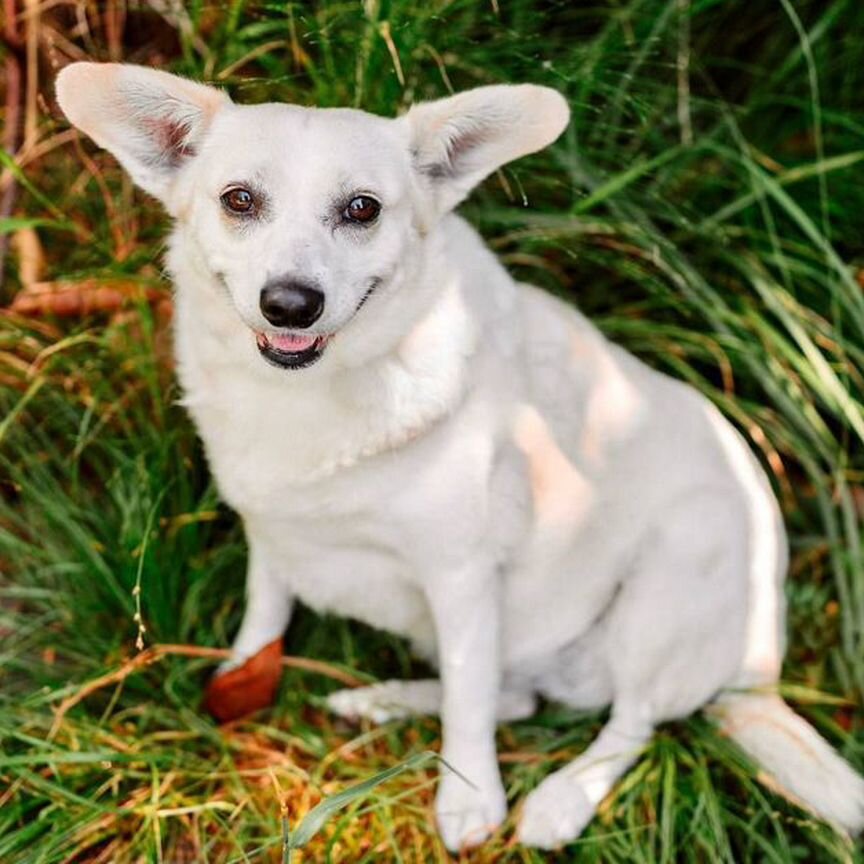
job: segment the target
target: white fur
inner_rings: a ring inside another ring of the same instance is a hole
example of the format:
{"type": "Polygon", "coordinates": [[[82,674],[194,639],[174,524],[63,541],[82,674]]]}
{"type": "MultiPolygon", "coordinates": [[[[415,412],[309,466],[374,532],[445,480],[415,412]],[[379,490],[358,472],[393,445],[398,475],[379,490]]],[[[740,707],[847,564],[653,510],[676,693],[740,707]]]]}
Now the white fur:
{"type": "MultiPolygon", "coordinates": [[[[176,219],[167,262],[176,282],[176,348],[186,403],[197,425],[223,497],[243,518],[250,548],[247,612],[234,648],[240,660],[258,651],[286,628],[294,599],[402,634],[441,671],[441,683],[393,684],[330,699],[334,710],[382,719],[422,711],[442,714],[444,758],[472,782],[444,769],[436,803],[439,823],[448,847],[481,842],[504,817],[506,805],[493,742],[496,716],[525,716],[538,693],[582,708],[613,704],[611,722],[583,756],[545,781],[526,801],[518,835],[533,846],[550,847],[574,839],[660,721],[687,715],[727,688],[775,685],[782,657],[786,539],[769,483],[739,435],[697,392],[652,370],[609,342],[573,308],[531,287],[514,283],[467,223],[449,212],[474,184],[505,162],[550,144],[567,124],[567,105],[554,91],[531,86],[483,88],[413,109],[396,121],[347,110],[320,110],[281,105],[237,106],[210,89],[139,68],[75,64],[60,74],[57,96],[71,120],[111,150],[176,219]],[[333,336],[320,362],[301,371],[272,368],[259,356],[254,333],[273,331],[259,311],[259,293],[268,277],[313,278],[326,294],[325,312],[311,332],[333,336]],[[220,191],[240,181],[267,193],[267,217],[238,226],[219,206],[220,191]],[[373,194],[384,206],[374,226],[344,228],[334,215],[347,195],[373,194]]],[[[861,828],[864,787],[852,770],[778,699],[742,696],[724,704],[730,732],[808,806],[847,829],[861,828]]]]}

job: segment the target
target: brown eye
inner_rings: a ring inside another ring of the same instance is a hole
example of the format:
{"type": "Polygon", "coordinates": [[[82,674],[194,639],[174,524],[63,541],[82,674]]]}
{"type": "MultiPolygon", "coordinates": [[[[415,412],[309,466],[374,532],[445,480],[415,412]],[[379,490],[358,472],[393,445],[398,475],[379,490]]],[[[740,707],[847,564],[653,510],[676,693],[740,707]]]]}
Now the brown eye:
{"type": "Polygon", "coordinates": [[[236,187],[228,190],[221,195],[221,201],[224,207],[233,213],[242,214],[248,214],[255,208],[255,199],[251,192],[247,189],[240,187],[236,187]]]}
{"type": "Polygon", "coordinates": [[[343,212],[344,218],[350,221],[360,223],[368,223],[374,220],[379,214],[381,207],[380,203],[370,196],[361,195],[356,197],[351,200],[343,212]]]}

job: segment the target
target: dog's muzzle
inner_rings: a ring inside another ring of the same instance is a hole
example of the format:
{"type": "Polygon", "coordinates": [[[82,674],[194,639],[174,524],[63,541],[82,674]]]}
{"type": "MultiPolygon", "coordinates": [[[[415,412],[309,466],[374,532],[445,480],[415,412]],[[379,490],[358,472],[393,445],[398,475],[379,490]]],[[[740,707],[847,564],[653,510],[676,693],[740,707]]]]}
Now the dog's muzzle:
{"type": "MultiPolygon", "coordinates": [[[[324,312],[325,296],[315,285],[287,276],[267,281],[261,292],[259,302],[261,312],[265,319],[275,327],[295,330],[304,330],[312,326],[324,312]]],[[[256,338],[259,351],[268,362],[281,368],[297,369],[309,366],[320,358],[328,337],[319,335],[296,333],[282,333],[274,334],[258,332],[256,338]]]]}

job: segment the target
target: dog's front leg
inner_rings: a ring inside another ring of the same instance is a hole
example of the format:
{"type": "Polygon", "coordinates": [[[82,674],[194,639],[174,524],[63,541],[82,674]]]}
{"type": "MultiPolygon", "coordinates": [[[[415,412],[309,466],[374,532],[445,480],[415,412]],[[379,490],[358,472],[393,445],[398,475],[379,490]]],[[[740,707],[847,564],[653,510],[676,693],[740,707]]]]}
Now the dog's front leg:
{"type": "Polygon", "coordinates": [[[232,647],[232,658],[222,665],[208,686],[205,701],[208,711],[221,721],[228,721],[268,706],[273,700],[281,675],[282,636],[289,622],[293,606],[293,597],[287,585],[281,568],[254,539],[247,527],[249,547],[246,588],[246,605],[241,625],[232,647]]]}
{"type": "Polygon", "coordinates": [[[493,566],[485,564],[457,569],[444,575],[438,574],[427,593],[436,628],[442,687],[441,719],[443,737],[441,779],[436,801],[436,814],[442,837],[447,847],[454,851],[464,846],[481,844],[506,816],[506,800],[498,767],[495,739],[497,700],[501,677],[500,660],[500,585],[493,566]]]}

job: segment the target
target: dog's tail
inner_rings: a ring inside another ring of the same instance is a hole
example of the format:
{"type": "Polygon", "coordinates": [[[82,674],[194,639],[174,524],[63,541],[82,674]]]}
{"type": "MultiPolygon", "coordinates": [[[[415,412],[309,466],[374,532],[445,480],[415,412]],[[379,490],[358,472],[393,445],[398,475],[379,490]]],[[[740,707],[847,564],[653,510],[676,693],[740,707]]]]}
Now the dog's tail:
{"type": "Polygon", "coordinates": [[[794,802],[812,811],[818,816],[854,834],[864,830],[864,780],[819,734],[813,727],[791,709],[777,694],[723,694],[708,710],[718,720],[721,730],[728,735],[751,757],[770,774],[774,786],[794,802]]]}

